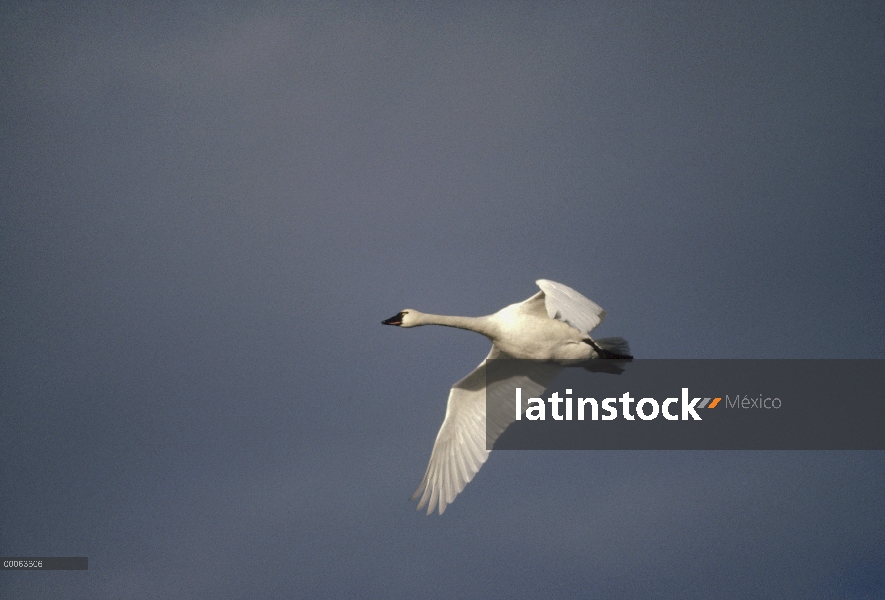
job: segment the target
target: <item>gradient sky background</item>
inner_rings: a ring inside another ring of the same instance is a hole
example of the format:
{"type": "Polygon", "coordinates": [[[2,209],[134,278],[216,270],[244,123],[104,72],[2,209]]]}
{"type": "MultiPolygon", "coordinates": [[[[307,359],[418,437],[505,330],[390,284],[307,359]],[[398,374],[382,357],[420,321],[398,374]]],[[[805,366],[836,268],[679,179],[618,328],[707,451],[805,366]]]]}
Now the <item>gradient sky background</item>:
{"type": "Polygon", "coordinates": [[[885,452],[497,452],[442,517],[417,513],[407,499],[420,481],[445,409],[448,387],[480,363],[490,344],[479,335],[441,328],[400,330],[379,324],[402,308],[479,316],[533,295],[537,277],[564,282],[601,304],[610,313],[597,334],[625,336],[637,356],[648,358],[885,358],[885,4],[877,3],[436,3],[435,9],[402,2],[271,3],[6,2],[0,13],[0,555],[88,555],[89,572],[0,573],[0,593],[9,598],[566,597],[696,598],[885,597],[885,452]]]}

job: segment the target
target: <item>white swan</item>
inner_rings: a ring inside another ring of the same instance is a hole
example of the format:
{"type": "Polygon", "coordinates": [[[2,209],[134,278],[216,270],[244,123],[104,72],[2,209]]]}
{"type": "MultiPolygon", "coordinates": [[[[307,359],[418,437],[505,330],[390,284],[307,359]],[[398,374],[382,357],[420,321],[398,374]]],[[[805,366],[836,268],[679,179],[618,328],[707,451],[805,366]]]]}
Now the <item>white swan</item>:
{"type": "MultiPolygon", "coordinates": [[[[407,308],[381,323],[409,328],[424,325],[441,325],[470,330],[483,334],[493,342],[491,352],[477,368],[451,388],[445,418],[435,442],[426,472],[412,499],[421,494],[418,510],[428,504],[428,515],[438,506],[440,515],[479,470],[489,455],[486,445],[486,396],[510,395],[515,386],[522,387],[523,398],[540,396],[561,370],[561,365],[599,358],[630,360],[628,343],[621,338],[591,339],[589,334],[606,316],[603,309],[576,291],[562,284],[543,279],[536,282],[541,291],[523,302],[510,305],[489,316],[467,317],[432,315],[407,308]],[[518,362],[518,370],[493,381],[486,381],[486,360],[498,358],[532,359],[537,362],[518,362]]],[[[495,440],[516,416],[509,410],[504,414],[491,415],[490,437],[495,440]]]]}

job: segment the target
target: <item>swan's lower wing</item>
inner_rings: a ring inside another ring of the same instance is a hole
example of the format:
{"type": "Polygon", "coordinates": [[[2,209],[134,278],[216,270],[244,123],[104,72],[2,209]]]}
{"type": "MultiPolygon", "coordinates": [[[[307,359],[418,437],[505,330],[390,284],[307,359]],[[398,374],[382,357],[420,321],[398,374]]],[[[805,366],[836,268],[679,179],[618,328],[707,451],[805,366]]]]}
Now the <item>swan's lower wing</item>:
{"type": "Polygon", "coordinates": [[[446,508],[472,479],[489,456],[489,451],[486,446],[486,386],[494,410],[489,416],[489,436],[492,443],[516,417],[513,402],[515,387],[521,387],[523,398],[538,396],[544,392],[562,368],[557,365],[532,361],[517,361],[505,363],[502,369],[496,369],[491,381],[487,381],[487,363],[489,359],[509,358],[494,347],[488,357],[477,368],[451,388],[444,421],[436,439],[424,478],[411,499],[421,496],[417,509],[427,506],[429,515],[436,507],[441,515],[446,508]]]}
{"type": "Polygon", "coordinates": [[[565,285],[548,280],[541,279],[535,282],[544,293],[544,300],[548,317],[563,321],[585,334],[589,334],[604,318],[606,314],[604,310],[593,302],[578,292],[565,285]]]}

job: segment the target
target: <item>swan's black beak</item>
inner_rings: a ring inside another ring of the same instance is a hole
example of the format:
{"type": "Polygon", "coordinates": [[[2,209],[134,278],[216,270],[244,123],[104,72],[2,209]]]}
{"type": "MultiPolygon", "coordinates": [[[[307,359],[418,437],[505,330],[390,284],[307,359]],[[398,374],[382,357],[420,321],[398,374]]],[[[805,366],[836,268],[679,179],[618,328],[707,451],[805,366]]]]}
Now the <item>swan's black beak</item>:
{"type": "Polygon", "coordinates": [[[385,325],[390,325],[399,326],[402,324],[403,312],[399,312],[398,314],[381,322],[385,325]]]}

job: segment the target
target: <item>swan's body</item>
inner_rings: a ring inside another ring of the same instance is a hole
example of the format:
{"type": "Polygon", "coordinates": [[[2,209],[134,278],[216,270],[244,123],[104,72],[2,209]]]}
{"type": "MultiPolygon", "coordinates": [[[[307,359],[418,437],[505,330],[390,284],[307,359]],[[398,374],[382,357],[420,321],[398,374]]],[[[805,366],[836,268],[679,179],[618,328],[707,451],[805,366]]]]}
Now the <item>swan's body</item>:
{"type": "MultiPolygon", "coordinates": [[[[434,315],[407,309],[382,322],[407,328],[425,325],[439,325],[460,328],[483,334],[493,342],[490,354],[474,371],[453,386],[450,392],[445,419],[437,437],[426,473],[412,499],[421,494],[418,510],[429,502],[428,515],[437,505],[440,515],[473,477],[488,457],[486,446],[486,396],[509,393],[517,386],[522,387],[524,398],[540,395],[556,377],[562,365],[599,358],[630,359],[627,343],[619,337],[595,341],[588,335],[605,317],[605,310],[567,286],[547,280],[537,280],[541,291],[523,302],[510,305],[487,317],[466,317],[434,315]],[[531,359],[538,362],[520,363],[520,370],[496,381],[486,381],[486,361],[497,358],[531,359]]],[[[515,418],[511,410],[504,414],[488,415],[496,438],[515,418]]]]}

